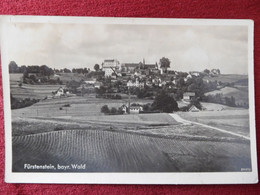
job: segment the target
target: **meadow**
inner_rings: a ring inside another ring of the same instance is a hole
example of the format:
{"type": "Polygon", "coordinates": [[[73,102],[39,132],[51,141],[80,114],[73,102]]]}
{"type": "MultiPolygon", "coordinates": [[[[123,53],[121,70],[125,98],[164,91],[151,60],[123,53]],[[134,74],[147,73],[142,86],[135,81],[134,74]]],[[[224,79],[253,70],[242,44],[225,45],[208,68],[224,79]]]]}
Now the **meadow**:
{"type": "Polygon", "coordinates": [[[34,85],[24,84],[24,83],[20,86],[19,87],[19,83],[23,74],[14,73],[16,74],[9,74],[10,78],[10,85],[11,93],[13,97],[18,98],[24,99],[26,98],[43,99],[48,96],[52,94],[52,92],[56,91],[59,87],[63,86],[65,85],[34,85]]]}
{"type": "Polygon", "coordinates": [[[248,105],[248,97],[249,99],[248,91],[248,87],[242,86],[238,86],[240,87],[225,87],[219,90],[215,90],[210,92],[205,93],[206,96],[209,95],[223,94],[224,97],[231,97],[233,96],[238,104],[242,104],[247,103],[248,105]]]}
{"type": "Polygon", "coordinates": [[[241,85],[243,82],[243,85],[247,85],[248,75],[244,75],[230,74],[220,74],[222,75],[213,76],[215,77],[206,76],[202,79],[206,81],[208,80],[214,82],[214,81],[218,81],[218,82],[220,81],[224,83],[236,83],[241,85]]]}
{"type": "Polygon", "coordinates": [[[226,130],[244,135],[249,137],[250,133],[249,124],[249,110],[247,109],[230,109],[232,110],[215,111],[217,112],[208,111],[192,113],[187,112],[183,112],[177,113],[183,118],[191,121],[198,122],[215,127],[217,127],[226,130]]]}

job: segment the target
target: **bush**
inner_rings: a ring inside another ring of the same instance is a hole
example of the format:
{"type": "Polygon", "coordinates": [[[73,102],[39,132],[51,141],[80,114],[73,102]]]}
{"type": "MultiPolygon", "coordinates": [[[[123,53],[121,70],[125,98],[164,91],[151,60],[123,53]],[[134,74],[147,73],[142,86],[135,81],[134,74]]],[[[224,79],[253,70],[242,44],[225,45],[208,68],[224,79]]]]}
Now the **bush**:
{"type": "Polygon", "coordinates": [[[113,106],[110,110],[107,105],[105,105],[101,107],[101,112],[105,114],[113,115],[122,114],[124,113],[121,107],[117,109],[114,107],[113,106]]]}
{"type": "Polygon", "coordinates": [[[14,98],[11,94],[11,109],[17,109],[27,107],[32,105],[40,101],[38,100],[40,99],[29,99],[31,98],[20,99],[14,98]]]}
{"type": "Polygon", "coordinates": [[[65,129],[61,126],[56,126],[54,129],[54,131],[64,130],[65,129]]]}
{"type": "Polygon", "coordinates": [[[117,114],[117,109],[114,107],[112,107],[110,111],[110,114],[114,115],[117,114]]]}
{"type": "Polygon", "coordinates": [[[105,105],[101,107],[101,112],[106,114],[110,113],[110,111],[107,105],[105,105]]]}

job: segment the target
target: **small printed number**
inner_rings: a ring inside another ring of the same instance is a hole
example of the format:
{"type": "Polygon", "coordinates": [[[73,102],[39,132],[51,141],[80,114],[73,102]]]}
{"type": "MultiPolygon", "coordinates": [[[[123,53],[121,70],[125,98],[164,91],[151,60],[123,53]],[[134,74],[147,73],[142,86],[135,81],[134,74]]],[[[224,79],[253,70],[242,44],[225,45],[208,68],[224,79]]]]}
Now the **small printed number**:
{"type": "Polygon", "coordinates": [[[251,168],[241,168],[241,172],[242,171],[246,172],[251,171],[251,168]]]}

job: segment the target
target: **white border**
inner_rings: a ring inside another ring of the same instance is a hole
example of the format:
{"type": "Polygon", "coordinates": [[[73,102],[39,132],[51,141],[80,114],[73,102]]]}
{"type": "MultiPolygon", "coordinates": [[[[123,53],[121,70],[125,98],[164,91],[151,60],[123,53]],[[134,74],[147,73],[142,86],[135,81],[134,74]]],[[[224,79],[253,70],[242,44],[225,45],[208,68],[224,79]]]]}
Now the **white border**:
{"type": "Polygon", "coordinates": [[[137,18],[113,18],[91,17],[72,17],[50,16],[1,16],[0,21],[2,25],[1,47],[3,87],[4,103],[5,133],[5,142],[6,146],[5,159],[5,181],[8,183],[74,183],[83,184],[87,183],[92,184],[233,184],[254,183],[258,182],[256,143],[255,113],[254,76],[253,47],[254,49],[253,28],[254,24],[252,20],[232,20],[200,19],[159,19],[137,18]],[[5,24],[12,23],[14,22],[25,23],[66,23],[89,24],[116,24],[161,25],[232,25],[243,25],[248,26],[248,70],[249,88],[250,128],[252,172],[222,172],[200,173],[12,173],[12,151],[11,120],[10,95],[8,65],[8,53],[6,53],[4,49],[8,43],[5,39],[7,35],[5,31],[5,24]]]}

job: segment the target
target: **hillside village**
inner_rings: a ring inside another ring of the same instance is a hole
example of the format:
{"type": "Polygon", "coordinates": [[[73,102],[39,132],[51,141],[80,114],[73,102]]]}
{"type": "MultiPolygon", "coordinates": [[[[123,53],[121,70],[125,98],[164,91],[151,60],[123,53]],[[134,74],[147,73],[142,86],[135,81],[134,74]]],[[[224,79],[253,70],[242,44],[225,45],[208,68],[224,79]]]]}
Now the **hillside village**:
{"type": "MultiPolygon", "coordinates": [[[[124,98],[128,100],[128,104],[124,104],[120,107],[111,109],[105,105],[101,112],[108,114],[143,113],[158,112],[189,111],[197,112],[206,109],[200,102],[210,102],[235,107],[249,107],[245,102],[236,101],[235,97],[231,96],[226,96],[221,93],[221,90],[235,89],[238,87],[246,87],[247,83],[242,78],[234,82],[226,82],[221,79],[220,69],[214,69],[210,70],[206,69],[202,72],[196,71],[185,72],[175,71],[171,68],[171,61],[167,58],[163,57],[159,61],[152,64],[147,64],[144,59],[138,63],[126,62],[121,63],[115,59],[105,59],[101,65],[97,64],[94,65],[94,72],[87,68],[71,69],[52,69],[45,65],[39,66],[24,66],[19,67],[14,61],[9,64],[9,73],[23,73],[18,83],[21,88],[24,85],[57,85],[57,89],[43,99],[47,99],[78,96],[83,96],[86,94],[95,94],[96,98],[114,99],[114,100],[124,98]],[[151,104],[139,104],[134,101],[136,98],[141,99],[145,99],[153,101],[151,104]]],[[[218,110],[224,109],[224,107],[219,107],[218,110]]]]}

